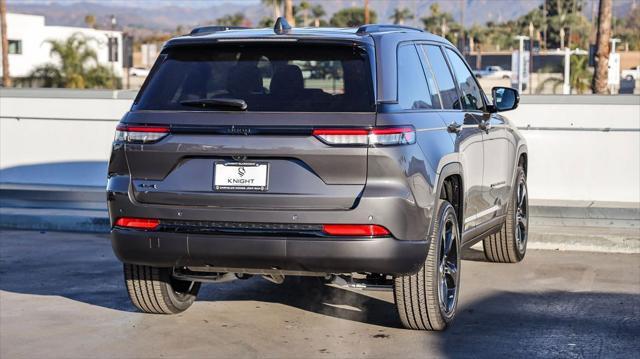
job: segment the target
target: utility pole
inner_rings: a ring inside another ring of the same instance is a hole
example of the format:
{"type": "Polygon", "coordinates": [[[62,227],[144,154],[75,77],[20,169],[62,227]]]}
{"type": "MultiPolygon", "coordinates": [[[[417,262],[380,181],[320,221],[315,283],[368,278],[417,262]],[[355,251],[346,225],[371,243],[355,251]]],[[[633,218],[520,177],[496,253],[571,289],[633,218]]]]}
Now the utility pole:
{"type": "Polygon", "coordinates": [[[461,0],[461,40],[462,50],[463,54],[467,54],[466,49],[466,38],[464,20],[465,20],[465,16],[466,0],[461,0]]]}
{"type": "Polygon", "coordinates": [[[543,0],[543,37],[544,49],[547,50],[547,0],[543,0]]]}
{"type": "Polygon", "coordinates": [[[369,25],[370,21],[369,4],[369,0],[364,0],[364,23],[369,25]]]}
{"type": "Polygon", "coordinates": [[[285,0],[285,16],[287,21],[291,26],[295,26],[295,18],[293,15],[293,7],[292,0],[285,0]]]}
{"type": "Polygon", "coordinates": [[[0,26],[2,53],[2,69],[3,87],[10,87],[12,86],[9,69],[8,52],[8,38],[7,31],[6,0],[0,0],[0,26]]]}
{"type": "Polygon", "coordinates": [[[592,85],[592,90],[594,94],[607,94],[608,65],[609,55],[609,49],[608,49],[611,36],[612,4],[612,0],[600,0],[598,16],[598,27],[596,41],[595,70],[592,85]]]}

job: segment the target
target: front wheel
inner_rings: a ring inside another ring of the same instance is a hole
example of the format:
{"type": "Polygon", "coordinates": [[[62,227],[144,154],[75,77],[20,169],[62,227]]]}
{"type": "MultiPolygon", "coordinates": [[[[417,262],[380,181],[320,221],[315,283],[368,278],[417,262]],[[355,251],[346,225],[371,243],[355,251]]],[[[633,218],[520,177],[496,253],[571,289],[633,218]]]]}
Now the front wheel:
{"type": "Polygon", "coordinates": [[[403,326],[409,329],[440,331],[445,329],[455,316],[457,305],[460,282],[460,234],[456,214],[452,205],[444,200],[439,200],[433,227],[430,236],[430,243],[427,258],[421,269],[415,274],[396,277],[394,281],[394,295],[397,309],[403,326]]]}
{"type": "Polygon", "coordinates": [[[124,264],[124,273],[127,290],[132,303],[140,310],[147,313],[162,314],[174,314],[182,312],[189,308],[195,300],[201,284],[197,282],[184,281],[173,278],[171,268],[160,268],[140,265],[128,264],[124,264]]]}
{"type": "Polygon", "coordinates": [[[501,229],[498,233],[486,237],[483,241],[483,245],[485,256],[490,262],[509,263],[514,263],[519,262],[525,257],[528,237],[529,218],[528,195],[526,177],[523,168],[519,167],[516,174],[517,178],[515,187],[513,191],[512,199],[507,211],[507,218],[501,229]]]}

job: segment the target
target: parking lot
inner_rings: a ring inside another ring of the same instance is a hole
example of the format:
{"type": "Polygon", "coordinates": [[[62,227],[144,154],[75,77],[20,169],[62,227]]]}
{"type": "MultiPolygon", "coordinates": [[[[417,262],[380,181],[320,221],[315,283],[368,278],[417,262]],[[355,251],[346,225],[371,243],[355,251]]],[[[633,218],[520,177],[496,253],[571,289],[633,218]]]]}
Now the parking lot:
{"type": "Polygon", "coordinates": [[[218,357],[222,358],[287,357],[359,357],[388,358],[531,356],[550,357],[638,357],[640,349],[640,255],[550,251],[530,251],[524,262],[516,265],[483,263],[481,252],[471,250],[466,253],[462,269],[462,286],[460,311],[452,328],[444,333],[428,333],[400,329],[391,292],[352,291],[323,285],[315,280],[289,278],[279,286],[258,278],[221,284],[205,284],[197,302],[188,312],[174,316],[156,316],[137,313],[129,303],[122,280],[121,265],[113,255],[106,235],[55,232],[3,231],[0,235],[0,358],[65,357],[218,357]]]}

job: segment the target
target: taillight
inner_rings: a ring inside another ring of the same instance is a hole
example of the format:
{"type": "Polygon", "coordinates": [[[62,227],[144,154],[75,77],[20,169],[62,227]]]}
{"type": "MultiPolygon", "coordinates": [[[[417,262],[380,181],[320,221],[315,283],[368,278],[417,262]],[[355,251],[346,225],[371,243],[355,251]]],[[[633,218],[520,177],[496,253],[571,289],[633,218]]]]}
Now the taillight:
{"type": "Polygon", "coordinates": [[[118,142],[137,143],[148,143],[155,142],[166,136],[169,132],[169,127],[165,126],[143,126],[119,124],[116,129],[114,140],[118,142]]]}
{"type": "Polygon", "coordinates": [[[319,139],[326,144],[337,146],[377,146],[400,145],[406,145],[415,143],[416,139],[416,133],[414,127],[394,127],[391,128],[355,129],[317,129],[313,131],[313,136],[319,139]]]}
{"type": "Polygon", "coordinates": [[[363,236],[370,237],[383,236],[387,236],[391,233],[384,227],[379,225],[375,225],[339,224],[324,224],[323,227],[323,233],[333,236],[363,236]]]}
{"type": "Polygon", "coordinates": [[[149,230],[154,229],[158,227],[160,223],[160,221],[156,219],[136,218],[127,217],[123,217],[116,220],[115,226],[127,228],[149,230]]]}

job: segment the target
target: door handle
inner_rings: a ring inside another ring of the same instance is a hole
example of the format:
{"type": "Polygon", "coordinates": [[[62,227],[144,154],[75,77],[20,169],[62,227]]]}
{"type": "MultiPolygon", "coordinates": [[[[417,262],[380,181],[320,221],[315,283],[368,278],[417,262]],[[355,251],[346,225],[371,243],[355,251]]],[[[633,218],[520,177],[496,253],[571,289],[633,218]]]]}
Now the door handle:
{"type": "Polygon", "coordinates": [[[481,120],[481,121],[478,126],[481,130],[485,131],[486,134],[488,134],[491,127],[491,124],[489,120],[481,120]]]}
{"type": "Polygon", "coordinates": [[[459,133],[461,129],[462,125],[457,123],[455,121],[453,122],[447,126],[447,131],[450,133],[459,133]]]}

